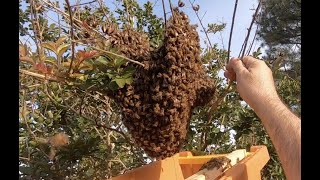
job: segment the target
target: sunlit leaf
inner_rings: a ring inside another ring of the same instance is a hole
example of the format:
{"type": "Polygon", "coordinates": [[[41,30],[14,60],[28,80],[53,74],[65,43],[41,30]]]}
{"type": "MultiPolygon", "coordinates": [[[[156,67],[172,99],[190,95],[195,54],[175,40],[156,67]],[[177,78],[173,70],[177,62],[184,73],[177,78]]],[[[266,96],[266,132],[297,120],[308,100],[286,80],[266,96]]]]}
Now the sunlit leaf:
{"type": "Polygon", "coordinates": [[[123,88],[124,87],[126,83],[126,79],[122,78],[116,78],[115,80],[117,84],[120,88],[123,88]]]}
{"type": "Polygon", "coordinates": [[[57,54],[57,48],[55,43],[53,42],[48,42],[46,43],[42,43],[41,45],[42,47],[47,49],[50,50],[56,54],[57,54]]]}
{"type": "Polygon", "coordinates": [[[51,63],[50,64],[56,65],[57,61],[55,57],[49,56],[45,58],[47,59],[43,60],[47,63],[51,63]]]}
{"type": "Polygon", "coordinates": [[[126,84],[131,84],[133,82],[133,78],[131,77],[125,79],[126,84]]]}
{"type": "Polygon", "coordinates": [[[83,62],[81,65],[80,63],[79,70],[92,70],[93,68],[92,64],[86,62],[83,62]]]}
{"type": "Polygon", "coordinates": [[[60,45],[57,49],[57,55],[58,57],[62,57],[63,54],[69,49],[70,45],[68,44],[62,44],[64,45],[60,45]]]}
{"type": "Polygon", "coordinates": [[[19,48],[19,55],[23,57],[26,56],[27,56],[27,46],[25,45],[21,45],[20,43],[19,48]]]}
{"type": "Polygon", "coordinates": [[[70,67],[71,63],[71,60],[69,58],[67,62],[63,62],[62,65],[64,67],[70,67]]]}
{"type": "Polygon", "coordinates": [[[56,45],[59,46],[67,39],[67,36],[62,36],[56,41],[56,45]]]}
{"type": "Polygon", "coordinates": [[[107,66],[109,65],[109,63],[105,57],[101,56],[99,57],[94,61],[96,62],[104,65],[107,66]]]}

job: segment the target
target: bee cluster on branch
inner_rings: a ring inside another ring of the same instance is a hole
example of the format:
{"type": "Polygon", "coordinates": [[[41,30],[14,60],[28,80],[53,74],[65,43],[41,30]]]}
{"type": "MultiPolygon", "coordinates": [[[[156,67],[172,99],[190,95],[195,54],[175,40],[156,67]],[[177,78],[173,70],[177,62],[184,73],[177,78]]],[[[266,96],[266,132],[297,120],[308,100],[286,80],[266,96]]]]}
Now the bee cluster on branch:
{"type": "Polygon", "coordinates": [[[160,48],[156,49],[151,48],[146,34],[139,32],[128,26],[121,30],[111,24],[103,31],[109,36],[112,46],[129,58],[145,64],[145,68],[135,64],[136,70],[133,83],[122,88],[114,92],[112,96],[122,106],[123,120],[125,125],[138,146],[142,147],[149,156],[159,159],[163,159],[171,156],[178,152],[184,144],[193,109],[198,106],[203,106],[211,100],[215,91],[215,84],[206,73],[200,58],[200,49],[199,36],[196,30],[196,26],[190,24],[189,20],[187,15],[175,8],[172,16],[166,24],[164,39],[163,44],[160,48]]]}

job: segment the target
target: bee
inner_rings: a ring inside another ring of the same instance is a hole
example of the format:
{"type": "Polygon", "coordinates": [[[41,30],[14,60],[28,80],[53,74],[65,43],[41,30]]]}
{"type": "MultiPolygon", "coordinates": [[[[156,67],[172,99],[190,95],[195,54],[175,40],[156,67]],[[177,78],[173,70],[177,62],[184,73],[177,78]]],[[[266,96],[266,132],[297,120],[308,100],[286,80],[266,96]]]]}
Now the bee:
{"type": "Polygon", "coordinates": [[[182,0],[179,0],[178,2],[178,6],[181,7],[182,7],[186,4],[183,2],[182,1],[182,0]]]}
{"type": "Polygon", "coordinates": [[[144,146],[145,145],[148,145],[149,142],[145,140],[146,141],[143,141],[144,146]]]}
{"type": "Polygon", "coordinates": [[[153,151],[157,152],[157,153],[161,152],[161,147],[156,147],[152,149],[154,150],[153,151]]]}
{"type": "Polygon", "coordinates": [[[134,113],[133,116],[135,119],[140,119],[140,116],[136,113],[134,113]]]}

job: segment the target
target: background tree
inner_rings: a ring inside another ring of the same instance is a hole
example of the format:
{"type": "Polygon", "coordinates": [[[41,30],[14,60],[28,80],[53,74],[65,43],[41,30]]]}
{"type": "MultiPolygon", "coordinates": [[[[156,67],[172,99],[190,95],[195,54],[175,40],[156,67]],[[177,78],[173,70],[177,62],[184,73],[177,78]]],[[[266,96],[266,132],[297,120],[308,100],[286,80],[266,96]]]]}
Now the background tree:
{"type": "Polygon", "coordinates": [[[300,79],[300,73],[301,69],[300,65],[301,57],[301,0],[291,0],[287,1],[279,0],[272,0],[270,1],[264,1],[263,4],[259,19],[257,22],[259,29],[257,34],[258,34],[259,39],[263,41],[262,45],[267,48],[266,55],[265,59],[269,59],[271,64],[274,64],[275,68],[281,67],[285,68],[285,70],[291,77],[300,79]]]}
{"type": "MultiPolygon", "coordinates": [[[[51,2],[42,0],[34,0],[24,1],[20,0],[19,17],[19,30],[20,36],[19,54],[20,58],[19,125],[19,167],[21,179],[101,179],[115,176],[153,161],[153,159],[146,156],[141,148],[135,146],[131,137],[122,123],[122,116],[120,108],[108,95],[113,90],[121,88],[132,82],[132,75],[136,69],[131,66],[133,62],[120,54],[117,49],[112,48],[104,31],[130,26],[141,32],[147,33],[151,46],[156,48],[162,45],[164,22],[164,17],[157,17],[153,11],[154,4],[150,2],[142,4],[134,0],[116,0],[107,6],[100,0],[83,3],[72,4],[68,1],[51,2]]],[[[236,92],[234,86],[228,91],[222,77],[218,77],[218,73],[222,68],[221,64],[227,60],[227,50],[218,48],[216,43],[202,47],[202,62],[206,65],[208,74],[213,78],[217,85],[217,91],[211,103],[204,107],[195,109],[192,116],[187,138],[187,142],[183,149],[191,151],[195,154],[227,153],[239,148],[248,148],[253,145],[267,145],[271,159],[262,172],[264,179],[284,179],[284,174],[271,142],[260,121],[251,108],[245,104],[236,92]]],[[[299,76],[293,76],[283,70],[284,64],[276,65],[271,66],[277,78],[277,87],[281,97],[293,111],[300,115],[300,85],[299,76]]],[[[204,28],[206,33],[214,33],[224,30],[225,24],[213,23],[204,28]]],[[[267,6],[262,6],[262,13],[258,20],[268,21],[269,16],[264,15],[267,6]]],[[[277,50],[281,48],[276,40],[268,40],[268,46],[274,45],[277,50]]],[[[261,38],[264,31],[260,23],[261,38]]],[[[260,56],[259,51],[255,51],[253,55],[260,56]]],[[[299,66],[300,61],[296,61],[295,65],[299,66]]],[[[286,31],[281,32],[286,36],[286,31]]]]}
{"type": "MultiPolygon", "coordinates": [[[[300,103],[301,93],[300,89],[301,87],[301,0],[295,0],[283,1],[281,0],[273,0],[269,1],[264,1],[261,10],[257,23],[258,29],[257,31],[258,39],[262,41],[262,46],[266,48],[266,53],[263,57],[271,67],[274,75],[278,91],[282,99],[291,109],[295,113],[300,117],[301,109],[300,103]]],[[[283,170],[279,164],[279,160],[272,146],[270,146],[269,152],[271,152],[271,160],[268,162],[267,166],[269,170],[264,169],[263,174],[269,174],[273,177],[284,179],[283,170]]]]}

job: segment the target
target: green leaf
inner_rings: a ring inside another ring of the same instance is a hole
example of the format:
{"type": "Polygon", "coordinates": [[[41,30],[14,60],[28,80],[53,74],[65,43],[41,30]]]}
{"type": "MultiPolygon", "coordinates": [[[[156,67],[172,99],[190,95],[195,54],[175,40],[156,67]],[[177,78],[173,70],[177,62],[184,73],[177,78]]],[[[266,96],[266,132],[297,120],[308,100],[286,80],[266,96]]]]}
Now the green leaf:
{"type": "Polygon", "coordinates": [[[68,44],[64,44],[60,46],[57,48],[57,55],[58,57],[62,57],[63,54],[68,50],[70,45],[68,44]]]}
{"type": "Polygon", "coordinates": [[[110,79],[114,79],[117,75],[117,72],[113,70],[108,70],[106,74],[110,79]]]}
{"type": "Polygon", "coordinates": [[[57,51],[56,46],[57,45],[53,42],[48,42],[46,43],[42,43],[41,45],[42,47],[47,49],[50,50],[56,54],[56,49],[57,51]]]}
{"type": "Polygon", "coordinates": [[[54,66],[57,62],[56,58],[52,56],[48,56],[47,58],[46,56],[45,62],[52,64],[54,64],[54,66]]]}
{"type": "Polygon", "coordinates": [[[93,168],[89,168],[86,172],[86,175],[90,177],[93,175],[94,171],[94,169],[93,168]]]}
{"type": "Polygon", "coordinates": [[[21,142],[25,141],[26,137],[19,137],[19,142],[21,142]]]}
{"type": "Polygon", "coordinates": [[[115,67],[117,68],[124,64],[125,62],[126,64],[126,60],[122,58],[115,58],[114,63],[115,67]]]}
{"type": "Polygon", "coordinates": [[[124,69],[122,75],[123,73],[123,77],[127,78],[128,77],[132,76],[132,75],[135,71],[137,69],[133,68],[135,67],[129,66],[124,69]]]}
{"type": "Polygon", "coordinates": [[[53,113],[51,111],[47,111],[47,113],[49,117],[49,118],[53,118],[53,113]]]}
{"type": "Polygon", "coordinates": [[[38,143],[37,142],[33,141],[30,141],[29,144],[34,146],[38,143]]]}
{"type": "Polygon", "coordinates": [[[19,166],[19,171],[22,173],[27,175],[32,174],[33,168],[29,167],[27,167],[19,166]]]}
{"type": "Polygon", "coordinates": [[[125,79],[126,84],[131,84],[133,82],[133,78],[131,77],[125,79]]]}
{"type": "Polygon", "coordinates": [[[106,66],[110,65],[109,64],[109,63],[105,57],[101,56],[99,56],[95,61],[96,64],[102,64],[106,66]]]}
{"type": "Polygon", "coordinates": [[[115,81],[111,81],[108,85],[109,89],[113,91],[119,89],[119,87],[115,81]]]}
{"type": "Polygon", "coordinates": [[[55,28],[55,24],[53,23],[51,24],[50,24],[49,28],[54,29],[55,28]]]}
{"type": "Polygon", "coordinates": [[[120,88],[123,88],[124,87],[126,83],[126,79],[122,78],[116,78],[115,80],[117,84],[120,88]]]}
{"type": "Polygon", "coordinates": [[[219,133],[220,131],[220,129],[218,128],[213,128],[213,133],[219,133]]]}

